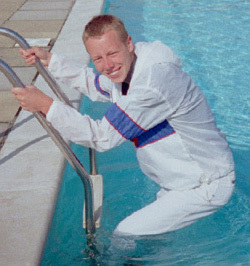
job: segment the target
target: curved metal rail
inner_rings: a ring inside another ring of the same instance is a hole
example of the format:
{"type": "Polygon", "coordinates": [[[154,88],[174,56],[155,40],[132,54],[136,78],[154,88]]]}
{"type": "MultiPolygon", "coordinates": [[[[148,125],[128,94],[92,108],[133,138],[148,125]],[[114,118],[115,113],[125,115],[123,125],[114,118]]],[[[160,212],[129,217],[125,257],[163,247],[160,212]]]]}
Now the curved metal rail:
{"type": "MultiPolygon", "coordinates": [[[[55,79],[52,76],[46,69],[40,61],[40,60],[36,58],[35,63],[36,64],[34,64],[38,71],[43,77],[47,82],[50,87],[55,94],[60,100],[68,105],[72,106],[68,98],[57,83],[55,79]]],[[[30,49],[31,47],[23,37],[16,32],[10,29],[2,27],[0,27],[0,35],[3,35],[9,38],[10,38],[19,44],[21,48],[25,49],[30,49]]]]}
{"type": "MultiPolygon", "coordinates": [[[[93,203],[92,186],[92,182],[89,175],[68,145],[61,136],[51,124],[47,122],[43,114],[39,112],[35,112],[34,115],[40,123],[50,136],[52,139],[62,152],[68,161],[80,177],[84,185],[85,193],[86,215],[86,232],[88,235],[95,233],[95,226],[93,212],[93,203]]],[[[0,59],[0,71],[2,71],[14,87],[20,87],[25,88],[25,86],[12,69],[7,63],[0,59]]]]}
{"type": "MultiPolygon", "coordinates": [[[[70,106],[73,107],[73,106],[66,95],[62,90],[60,86],[59,86],[54,78],[47,70],[40,61],[40,60],[36,58],[35,60],[35,64],[34,64],[38,71],[43,77],[50,87],[54,93],[61,101],[70,106]]],[[[3,35],[9,38],[10,38],[19,44],[21,48],[26,49],[30,49],[31,47],[23,37],[16,32],[10,29],[2,27],[0,27],[0,35],[3,35]]],[[[90,163],[91,175],[97,175],[97,168],[95,150],[93,149],[89,149],[90,157],[90,163]]]]}
{"type": "MultiPolygon", "coordinates": [[[[86,219],[86,234],[91,235],[95,233],[95,227],[93,205],[93,191],[92,182],[89,175],[80,162],[76,156],[72,151],[68,145],[61,136],[54,128],[45,118],[42,113],[37,112],[33,114],[48,133],[52,139],[62,152],[68,161],[80,177],[83,183],[85,192],[85,201],[86,211],[85,215],[86,219]]],[[[42,64],[39,59],[36,59],[35,65],[38,71],[43,77],[57,97],[62,101],[67,104],[73,107],[69,100],[55,80],[42,64]]],[[[5,75],[13,86],[16,86],[25,88],[25,86],[12,69],[7,63],[0,59],[0,69],[5,75]]],[[[31,48],[24,38],[14,31],[6,28],[0,27],[0,34],[8,37],[12,39],[18,43],[23,49],[29,49],[31,48]]],[[[89,149],[90,157],[90,166],[92,175],[97,175],[97,169],[96,165],[95,152],[93,149],[89,149]]]]}

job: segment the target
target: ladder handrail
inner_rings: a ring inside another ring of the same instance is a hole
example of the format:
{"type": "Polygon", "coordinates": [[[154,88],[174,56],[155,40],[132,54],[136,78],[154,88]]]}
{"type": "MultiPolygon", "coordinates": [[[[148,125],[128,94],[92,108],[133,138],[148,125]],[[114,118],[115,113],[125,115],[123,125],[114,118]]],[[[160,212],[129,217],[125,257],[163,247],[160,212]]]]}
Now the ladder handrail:
{"type": "MultiPolygon", "coordinates": [[[[56,144],[62,152],[68,161],[80,177],[83,183],[85,192],[85,197],[86,211],[85,215],[86,219],[86,233],[88,236],[95,233],[95,226],[93,210],[93,189],[92,182],[89,175],[79,160],[61,136],[56,130],[46,119],[42,113],[36,112],[34,115],[56,144]]],[[[36,59],[35,65],[39,73],[40,73],[56,95],[60,100],[69,105],[72,106],[72,105],[67,97],[62,91],[60,87],[42,64],[39,59],[36,59]]],[[[5,75],[13,86],[16,86],[25,88],[24,84],[21,81],[13,70],[7,63],[0,59],[0,69],[5,75]]],[[[23,49],[27,49],[31,48],[24,38],[14,31],[6,28],[0,27],[0,35],[4,35],[16,41],[23,49]]],[[[95,156],[95,152],[93,149],[89,149],[90,156],[91,170],[91,174],[95,175],[97,174],[95,156]]]]}
{"type": "MultiPolygon", "coordinates": [[[[50,87],[54,93],[61,101],[70,106],[73,107],[73,106],[66,95],[58,84],[54,78],[47,70],[43,65],[37,57],[35,60],[35,64],[34,64],[38,71],[43,77],[50,87]]],[[[3,35],[10,38],[19,44],[21,48],[26,49],[24,50],[32,48],[31,47],[23,37],[16,32],[10,29],[4,27],[0,27],[0,35],[3,35]]],[[[90,158],[90,164],[91,174],[95,176],[98,172],[97,173],[97,168],[95,150],[90,148],[89,150],[90,158]]]]}
{"type": "MultiPolygon", "coordinates": [[[[57,131],[46,119],[43,114],[39,112],[35,112],[34,115],[40,123],[50,136],[52,139],[62,152],[70,164],[80,177],[83,183],[85,191],[86,217],[86,234],[91,235],[95,233],[95,227],[93,211],[93,191],[92,182],[89,175],[79,160],[73,152],[65,141],[57,131]]],[[[0,69],[5,75],[13,86],[25,88],[25,86],[12,69],[7,63],[0,59],[0,69]]]]}
{"type": "MultiPolygon", "coordinates": [[[[38,71],[43,77],[47,82],[50,87],[57,97],[63,102],[72,107],[73,107],[68,98],[57,83],[55,79],[53,77],[46,69],[37,57],[35,60],[35,64],[34,64],[38,71]]],[[[19,44],[21,48],[25,49],[26,50],[31,48],[31,47],[23,37],[16,32],[10,29],[2,27],[0,27],[0,35],[3,35],[10,38],[19,44]]]]}

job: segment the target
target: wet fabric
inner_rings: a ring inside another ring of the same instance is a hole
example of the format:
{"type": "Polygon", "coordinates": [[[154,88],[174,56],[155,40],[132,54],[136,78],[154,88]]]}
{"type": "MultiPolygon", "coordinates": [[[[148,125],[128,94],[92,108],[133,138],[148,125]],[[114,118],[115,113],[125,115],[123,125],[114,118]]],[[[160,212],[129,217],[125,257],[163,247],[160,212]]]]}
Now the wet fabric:
{"type": "Polygon", "coordinates": [[[181,229],[213,213],[226,204],[231,197],[235,187],[234,182],[235,177],[233,172],[227,176],[214,181],[209,184],[205,182],[198,187],[197,188],[185,191],[172,191],[163,189],[159,192],[155,201],[143,208],[135,212],[120,222],[115,230],[115,234],[130,235],[151,235],[164,233],[181,229]]]}

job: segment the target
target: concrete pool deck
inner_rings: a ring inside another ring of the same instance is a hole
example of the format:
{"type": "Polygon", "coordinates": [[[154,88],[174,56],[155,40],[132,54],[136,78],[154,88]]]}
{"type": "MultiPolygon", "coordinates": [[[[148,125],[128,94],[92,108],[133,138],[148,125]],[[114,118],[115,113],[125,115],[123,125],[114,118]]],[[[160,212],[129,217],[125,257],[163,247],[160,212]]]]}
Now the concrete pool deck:
{"type": "MultiPolygon", "coordinates": [[[[65,163],[65,158],[31,113],[23,111],[16,115],[19,108],[9,91],[11,87],[6,78],[0,72],[0,209],[0,265],[39,265],[55,205],[65,163]],[[5,133],[11,127],[13,128],[6,138],[5,133]]],[[[1,6],[0,17],[0,26],[12,29],[16,31],[25,38],[40,39],[50,39],[47,49],[53,48],[51,52],[62,53],[84,63],[89,63],[89,57],[83,47],[81,36],[84,26],[94,15],[101,13],[103,0],[43,0],[9,0],[1,6]]],[[[18,75],[25,84],[30,84],[36,74],[36,69],[27,66],[24,61],[20,58],[18,50],[14,45],[13,41],[0,35],[0,57],[15,69],[18,75]]],[[[75,106],[79,106],[81,95],[74,91],[62,87],[75,106]]],[[[34,84],[48,94],[55,97],[41,76],[35,79],[34,84]]]]}

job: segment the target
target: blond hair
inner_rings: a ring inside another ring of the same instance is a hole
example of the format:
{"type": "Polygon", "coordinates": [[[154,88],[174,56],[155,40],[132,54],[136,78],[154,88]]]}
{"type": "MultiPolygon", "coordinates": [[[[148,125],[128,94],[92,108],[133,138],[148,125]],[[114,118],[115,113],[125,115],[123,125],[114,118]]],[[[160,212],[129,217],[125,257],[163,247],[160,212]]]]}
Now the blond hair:
{"type": "Polygon", "coordinates": [[[128,35],[123,22],[120,19],[113,15],[97,15],[99,16],[94,16],[88,23],[85,27],[82,38],[85,45],[87,40],[90,37],[97,37],[101,36],[106,32],[110,30],[115,30],[117,33],[121,41],[125,43],[127,41],[128,35]]]}

